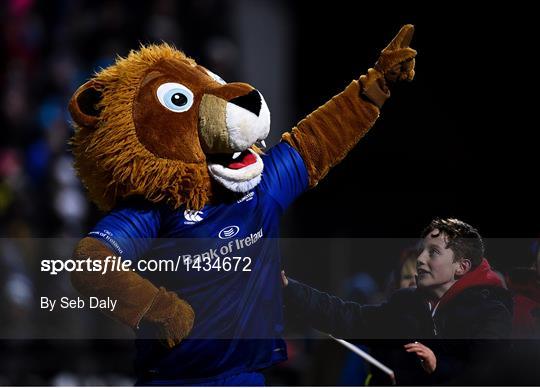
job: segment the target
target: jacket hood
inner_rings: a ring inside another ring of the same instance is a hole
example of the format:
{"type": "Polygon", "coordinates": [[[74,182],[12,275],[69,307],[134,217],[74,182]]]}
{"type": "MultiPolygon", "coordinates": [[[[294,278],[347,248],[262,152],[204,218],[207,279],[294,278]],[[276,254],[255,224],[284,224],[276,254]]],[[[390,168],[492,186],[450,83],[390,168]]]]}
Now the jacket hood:
{"type": "Polygon", "coordinates": [[[442,297],[440,301],[439,306],[447,303],[465,290],[474,287],[479,287],[483,286],[500,288],[504,288],[503,282],[495,272],[491,268],[488,261],[484,258],[479,266],[467,273],[452,286],[442,297]]]}

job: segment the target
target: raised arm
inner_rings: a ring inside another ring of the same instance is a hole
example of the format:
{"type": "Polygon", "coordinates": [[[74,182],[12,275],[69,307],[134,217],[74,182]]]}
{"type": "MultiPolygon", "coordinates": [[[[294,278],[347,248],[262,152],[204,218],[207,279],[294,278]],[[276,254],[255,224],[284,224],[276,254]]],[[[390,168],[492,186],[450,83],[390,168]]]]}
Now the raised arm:
{"type": "Polygon", "coordinates": [[[292,314],[301,321],[320,331],[343,338],[374,338],[378,335],[384,334],[380,331],[390,322],[386,317],[387,313],[385,304],[379,305],[361,305],[357,303],[344,301],[337,297],[317,290],[292,279],[288,278],[288,283],[284,290],[285,305],[286,311],[292,314]]]}
{"type": "Polygon", "coordinates": [[[354,81],[342,92],[320,107],[298,123],[296,127],[283,135],[282,140],[288,143],[296,149],[302,157],[308,170],[310,187],[315,186],[328,172],[330,168],[339,163],[374,124],[380,113],[380,109],[390,94],[387,83],[402,80],[412,80],[414,76],[414,71],[416,51],[409,47],[415,28],[411,25],[405,25],[391,42],[382,52],[374,67],[369,69],[366,75],[362,75],[358,81],[354,81]]]}

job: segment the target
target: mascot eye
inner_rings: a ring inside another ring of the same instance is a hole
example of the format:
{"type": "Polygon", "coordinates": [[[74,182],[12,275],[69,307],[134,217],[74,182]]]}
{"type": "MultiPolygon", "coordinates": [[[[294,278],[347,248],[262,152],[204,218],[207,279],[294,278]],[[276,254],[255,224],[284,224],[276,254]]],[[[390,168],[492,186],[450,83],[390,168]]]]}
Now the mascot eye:
{"type": "Polygon", "coordinates": [[[205,69],[209,76],[215,81],[222,85],[226,84],[226,81],[225,81],[218,75],[214,73],[207,69],[205,69]]]}
{"type": "Polygon", "coordinates": [[[183,112],[188,110],[191,108],[194,99],[193,94],[187,87],[178,83],[166,83],[159,86],[157,90],[157,96],[160,103],[165,107],[170,110],[174,112],[183,112]]]}

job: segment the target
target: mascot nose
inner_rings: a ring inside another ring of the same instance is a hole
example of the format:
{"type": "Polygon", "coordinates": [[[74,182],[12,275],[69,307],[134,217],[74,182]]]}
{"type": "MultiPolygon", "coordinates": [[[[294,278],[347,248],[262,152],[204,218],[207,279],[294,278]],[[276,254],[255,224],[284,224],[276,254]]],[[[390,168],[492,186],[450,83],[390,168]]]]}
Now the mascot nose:
{"type": "Polygon", "coordinates": [[[255,89],[245,95],[237,97],[229,101],[229,102],[245,109],[253,113],[257,116],[259,115],[261,108],[261,97],[258,91],[255,89]]]}

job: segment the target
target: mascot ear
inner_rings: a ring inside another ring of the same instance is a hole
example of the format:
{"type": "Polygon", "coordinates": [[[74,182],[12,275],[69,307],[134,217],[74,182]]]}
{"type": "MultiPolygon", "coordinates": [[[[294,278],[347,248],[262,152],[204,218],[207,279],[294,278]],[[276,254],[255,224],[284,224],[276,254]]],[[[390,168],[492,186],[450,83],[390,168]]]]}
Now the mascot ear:
{"type": "Polygon", "coordinates": [[[96,87],[95,81],[91,80],[79,87],[72,97],[69,103],[69,111],[75,123],[80,126],[90,128],[95,127],[98,121],[100,110],[96,107],[102,97],[101,91],[99,91],[96,87]]]}

